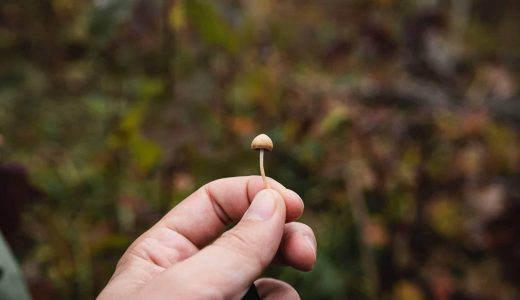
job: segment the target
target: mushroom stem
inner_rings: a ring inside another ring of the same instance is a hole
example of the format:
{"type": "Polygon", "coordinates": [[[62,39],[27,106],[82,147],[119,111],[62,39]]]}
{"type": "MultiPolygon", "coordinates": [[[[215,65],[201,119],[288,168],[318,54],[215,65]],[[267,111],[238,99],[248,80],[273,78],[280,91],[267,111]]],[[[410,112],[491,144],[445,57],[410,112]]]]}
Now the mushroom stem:
{"type": "Polygon", "coordinates": [[[265,175],[264,166],[264,149],[260,149],[260,161],[259,166],[260,164],[260,170],[262,178],[267,189],[269,189],[271,188],[269,184],[265,175]]]}

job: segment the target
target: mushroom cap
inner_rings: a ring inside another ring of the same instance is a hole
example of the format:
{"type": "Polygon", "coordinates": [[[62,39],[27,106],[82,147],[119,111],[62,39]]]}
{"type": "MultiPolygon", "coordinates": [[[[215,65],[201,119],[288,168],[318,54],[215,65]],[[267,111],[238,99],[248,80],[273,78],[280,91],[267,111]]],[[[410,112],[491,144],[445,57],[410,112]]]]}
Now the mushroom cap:
{"type": "Polygon", "coordinates": [[[272,151],[273,147],[273,143],[271,139],[265,134],[260,134],[254,138],[251,144],[251,149],[255,150],[259,150],[263,149],[265,150],[272,151]]]}

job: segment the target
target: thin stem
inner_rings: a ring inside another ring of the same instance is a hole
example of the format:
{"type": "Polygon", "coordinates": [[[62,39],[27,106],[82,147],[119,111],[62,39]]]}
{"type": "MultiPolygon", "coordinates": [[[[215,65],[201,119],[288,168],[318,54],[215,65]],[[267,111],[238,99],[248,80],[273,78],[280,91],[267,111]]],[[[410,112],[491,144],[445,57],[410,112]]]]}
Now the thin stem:
{"type": "Polygon", "coordinates": [[[264,166],[264,150],[262,149],[260,149],[260,170],[262,178],[267,189],[269,189],[271,188],[269,184],[265,175],[264,166]]]}

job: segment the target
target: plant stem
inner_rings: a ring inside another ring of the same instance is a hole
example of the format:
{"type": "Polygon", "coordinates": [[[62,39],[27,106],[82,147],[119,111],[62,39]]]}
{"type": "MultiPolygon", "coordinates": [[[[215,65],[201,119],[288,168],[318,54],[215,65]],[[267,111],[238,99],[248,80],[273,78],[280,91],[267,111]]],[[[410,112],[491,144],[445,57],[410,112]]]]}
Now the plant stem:
{"type": "Polygon", "coordinates": [[[262,149],[260,149],[260,170],[262,178],[267,189],[269,189],[271,188],[269,184],[265,175],[264,166],[264,150],[262,149]]]}

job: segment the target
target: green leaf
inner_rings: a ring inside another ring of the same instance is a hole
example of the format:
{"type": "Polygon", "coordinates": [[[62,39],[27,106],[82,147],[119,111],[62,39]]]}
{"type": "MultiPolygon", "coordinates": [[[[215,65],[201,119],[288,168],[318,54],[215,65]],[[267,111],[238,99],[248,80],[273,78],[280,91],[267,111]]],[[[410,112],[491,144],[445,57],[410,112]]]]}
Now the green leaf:
{"type": "Polygon", "coordinates": [[[162,151],[160,147],[155,143],[137,134],[130,142],[130,149],[132,156],[136,162],[139,168],[146,170],[150,169],[157,164],[160,159],[162,155],[162,151]]]}
{"type": "Polygon", "coordinates": [[[348,121],[349,117],[349,113],[346,107],[342,106],[338,106],[330,110],[330,111],[325,117],[320,124],[320,131],[326,134],[331,134],[335,132],[343,125],[348,121]]]}

